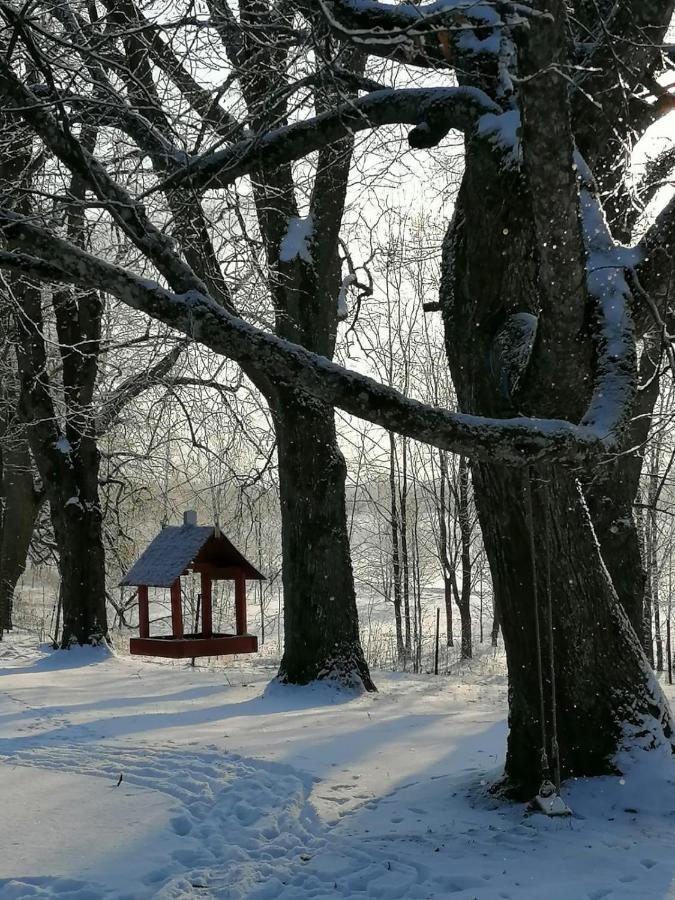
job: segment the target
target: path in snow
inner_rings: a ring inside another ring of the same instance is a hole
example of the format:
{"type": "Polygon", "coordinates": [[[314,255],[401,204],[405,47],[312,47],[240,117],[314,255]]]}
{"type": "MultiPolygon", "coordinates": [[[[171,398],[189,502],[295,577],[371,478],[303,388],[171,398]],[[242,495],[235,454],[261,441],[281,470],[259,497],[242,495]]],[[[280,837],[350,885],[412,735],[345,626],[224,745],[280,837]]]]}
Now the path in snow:
{"type": "Polygon", "coordinates": [[[381,694],[348,701],[329,692],[275,689],[263,695],[264,678],[251,671],[249,684],[224,687],[217,673],[104,658],[96,665],[62,667],[63,658],[36,660],[35,653],[4,668],[0,712],[0,796],[4,797],[0,830],[10,823],[12,843],[0,836],[0,899],[15,900],[32,897],[90,900],[218,898],[225,900],[336,900],[343,898],[482,900],[588,900],[674,897],[675,777],[672,760],[647,754],[624,779],[610,778],[578,783],[567,790],[577,816],[568,821],[523,816],[523,809],[488,800],[484,787],[494,776],[504,736],[502,683],[380,676],[381,694]],[[61,822],[65,834],[60,846],[54,822],[61,822]],[[30,842],[42,852],[31,860],[30,842]]]}

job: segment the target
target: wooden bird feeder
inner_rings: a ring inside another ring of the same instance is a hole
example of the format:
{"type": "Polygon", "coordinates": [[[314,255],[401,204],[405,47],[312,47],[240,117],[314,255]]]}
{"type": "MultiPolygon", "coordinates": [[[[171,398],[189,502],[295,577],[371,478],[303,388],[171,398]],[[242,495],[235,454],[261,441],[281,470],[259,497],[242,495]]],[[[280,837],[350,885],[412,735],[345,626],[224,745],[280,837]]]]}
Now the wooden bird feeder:
{"type": "Polygon", "coordinates": [[[239,552],[217,527],[197,525],[196,512],[185,512],[183,526],[166,526],[152,542],[123,579],[120,585],[137,586],[139,606],[139,637],[130,639],[130,654],[176,658],[186,658],[256,652],[258,648],[257,636],[247,633],[246,580],[264,580],[264,576],[239,552]],[[235,606],[236,634],[222,634],[213,632],[212,609],[212,584],[213,580],[233,580],[235,587],[235,606]],[[198,572],[201,578],[200,610],[201,632],[184,634],[180,576],[198,572]],[[170,635],[150,636],[148,587],[170,588],[172,630],[170,635]]]}

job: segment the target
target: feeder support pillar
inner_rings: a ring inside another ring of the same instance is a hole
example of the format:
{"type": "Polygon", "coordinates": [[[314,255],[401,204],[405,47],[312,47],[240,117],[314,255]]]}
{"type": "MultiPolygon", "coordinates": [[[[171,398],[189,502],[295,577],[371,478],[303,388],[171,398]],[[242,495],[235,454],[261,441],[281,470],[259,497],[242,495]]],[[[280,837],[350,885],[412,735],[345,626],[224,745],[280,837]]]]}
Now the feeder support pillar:
{"type": "Polygon", "coordinates": [[[242,635],[247,634],[247,619],[246,596],[246,581],[244,571],[238,571],[235,576],[235,605],[236,631],[237,635],[242,635]]]}
{"type": "Polygon", "coordinates": [[[177,638],[183,638],[184,634],[183,625],[180,577],[175,580],[170,589],[171,595],[171,607],[172,629],[173,636],[177,638]]]}
{"type": "Polygon", "coordinates": [[[202,620],[202,633],[205,638],[211,637],[213,633],[212,614],[212,582],[210,576],[206,573],[202,571],[201,576],[202,620]]]}
{"type": "Polygon", "coordinates": [[[149,611],[148,588],[146,585],[138,585],[139,617],[139,638],[149,638],[149,611]]]}

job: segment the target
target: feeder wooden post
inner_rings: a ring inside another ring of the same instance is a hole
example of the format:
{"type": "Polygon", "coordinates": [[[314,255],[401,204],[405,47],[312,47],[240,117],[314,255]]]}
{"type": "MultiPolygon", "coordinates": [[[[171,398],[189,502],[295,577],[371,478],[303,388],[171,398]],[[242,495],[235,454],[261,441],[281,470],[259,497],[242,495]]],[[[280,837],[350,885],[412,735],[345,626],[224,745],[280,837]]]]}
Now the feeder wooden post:
{"type": "Polygon", "coordinates": [[[246,596],[246,584],[245,573],[242,571],[238,571],[235,575],[235,607],[236,629],[236,635],[242,635],[247,634],[247,619],[246,596]]]}
{"type": "Polygon", "coordinates": [[[175,638],[183,638],[184,634],[182,612],[181,589],[180,577],[173,582],[170,589],[171,598],[172,633],[175,638]]]}
{"type": "Polygon", "coordinates": [[[213,633],[212,616],[212,584],[211,577],[205,572],[201,572],[201,593],[202,615],[202,633],[205,638],[211,637],[213,633]]]}
{"type": "Polygon", "coordinates": [[[139,616],[139,636],[142,638],[149,638],[149,610],[148,589],[148,585],[139,585],[138,590],[139,616]]]}

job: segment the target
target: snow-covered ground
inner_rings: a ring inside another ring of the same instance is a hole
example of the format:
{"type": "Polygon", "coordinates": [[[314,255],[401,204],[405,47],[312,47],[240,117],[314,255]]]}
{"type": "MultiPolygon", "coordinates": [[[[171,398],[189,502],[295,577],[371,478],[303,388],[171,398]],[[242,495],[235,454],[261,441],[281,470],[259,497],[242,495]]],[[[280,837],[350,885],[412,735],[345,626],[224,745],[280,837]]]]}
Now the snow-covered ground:
{"type": "Polygon", "coordinates": [[[409,898],[566,900],[612,898],[675,898],[675,764],[658,754],[645,754],[624,777],[573,783],[565,792],[576,816],[552,821],[489,798],[485,788],[499,773],[505,742],[505,678],[483,666],[449,677],[376,674],[379,694],[351,697],[328,687],[267,687],[275,670],[237,662],[218,668],[195,668],[85,650],[55,653],[41,649],[26,636],[14,635],[0,645],[0,899],[37,897],[79,900],[155,898],[249,898],[253,900],[336,900],[340,898],[409,898]]]}

